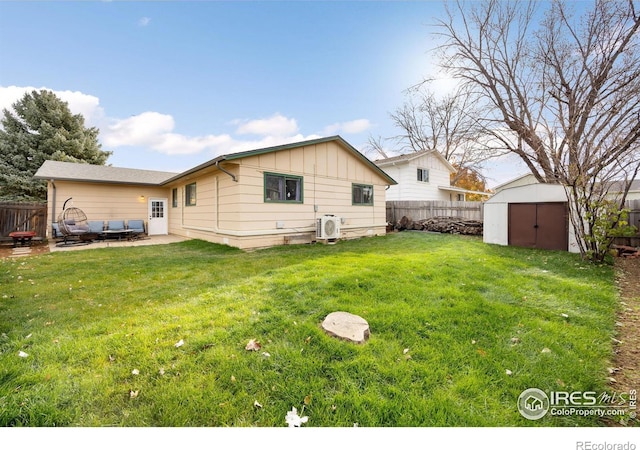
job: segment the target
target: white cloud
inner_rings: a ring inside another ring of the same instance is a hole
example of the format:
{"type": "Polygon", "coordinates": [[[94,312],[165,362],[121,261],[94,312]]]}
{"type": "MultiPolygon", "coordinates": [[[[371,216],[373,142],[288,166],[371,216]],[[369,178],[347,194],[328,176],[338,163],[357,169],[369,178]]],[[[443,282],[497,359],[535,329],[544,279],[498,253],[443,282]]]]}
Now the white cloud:
{"type": "Polygon", "coordinates": [[[145,147],[169,155],[177,155],[196,154],[208,149],[212,150],[229,142],[231,138],[227,135],[211,135],[191,137],[173,133],[175,126],[174,118],[170,115],[153,112],[146,112],[126,119],[115,120],[104,131],[103,144],[107,147],[115,147],[132,146],[145,147]]]}
{"type": "Polygon", "coordinates": [[[13,104],[22,99],[25,94],[33,91],[48,90],[53,91],[58,98],[68,103],[70,111],[74,114],[81,114],[85,120],[85,126],[97,126],[104,118],[104,112],[100,105],[97,97],[77,91],[57,91],[45,87],[35,88],[37,87],[0,86],[0,110],[7,109],[11,110],[13,104]]]}
{"type": "Polygon", "coordinates": [[[295,119],[288,118],[278,113],[267,119],[258,119],[246,121],[233,121],[240,124],[235,132],[240,135],[244,135],[249,134],[267,136],[288,136],[297,132],[298,130],[298,126],[295,119]]]}
{"type": "Polygon", "coordinates": [[[337,123],[327,126],[324,130],[325,134],[330,135],[338,134],[343,133],[353,134],[360,133],[367,130],[371,128],[372,125],[368,119],[357,119],[352,121],[337,123]]]}
{"type": "Polygon", "coordinates": [[[148,26],[151,21],[151,18],[147,17],[141,17],[138,22],[138,26],[143,27],[144,27],[148,26]]]}
{"type": "Polygon", "coordinates": [[[270,117],[257,119],[238,119],[228,122],[235,127],[234,136],[226,133],[189,136],[175,132],[176,124],[172,115],[152,111],[148,111],[125,118],[109,117],[100,105],[99,98],[95,96],[76,91],[58,91],[44,87],[39,88],[11,86],[6,87],[0,86],[0,108],[11,108],[13,103],[21,99],[26,92],[45,89],[53,91],[58,97],[67,102],[72,113],[82,114],[85,119],[85,126],[96,127],[100,130],[99,139],[105,150],[117,151],[127,147],[141,148],[164,155],[194,155],[205,153],[213,157],[220,155],[319,138],[333,133],[326,133],[327,129],[352,133],[362,131],[370,127],[369,120],[361,119],[327,126],[324,133],[305,135],[299,132],[297,121],[292,118],[276,113],[270,117]],[[255,139],[242,138],[248,135],[254,135],[255,139]]]}

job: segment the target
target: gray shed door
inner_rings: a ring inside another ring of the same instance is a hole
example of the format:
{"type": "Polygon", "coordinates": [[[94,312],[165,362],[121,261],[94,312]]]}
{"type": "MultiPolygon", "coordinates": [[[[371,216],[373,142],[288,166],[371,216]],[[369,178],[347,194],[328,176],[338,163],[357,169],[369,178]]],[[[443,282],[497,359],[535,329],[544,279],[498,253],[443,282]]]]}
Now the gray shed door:
{"type": "Polygon", "coordinates": [[[554,250],[568,250],[568,216],[566,203],[510,203],[508,211],[508,245],[554,250]]]}

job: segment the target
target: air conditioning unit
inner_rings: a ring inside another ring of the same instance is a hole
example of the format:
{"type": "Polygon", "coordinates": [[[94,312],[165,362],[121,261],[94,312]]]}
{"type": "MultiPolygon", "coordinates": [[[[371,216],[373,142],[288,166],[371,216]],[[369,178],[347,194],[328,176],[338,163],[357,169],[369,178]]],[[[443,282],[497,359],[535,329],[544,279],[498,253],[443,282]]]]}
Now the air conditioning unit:
{"type": "Polygon", "coordinates": [[[325,215],[317,220],[317,229],[316,238],[321,239],[335,239],[340,237],[340,226],[341,222],[340,218],[333,215],[325,215]]]}

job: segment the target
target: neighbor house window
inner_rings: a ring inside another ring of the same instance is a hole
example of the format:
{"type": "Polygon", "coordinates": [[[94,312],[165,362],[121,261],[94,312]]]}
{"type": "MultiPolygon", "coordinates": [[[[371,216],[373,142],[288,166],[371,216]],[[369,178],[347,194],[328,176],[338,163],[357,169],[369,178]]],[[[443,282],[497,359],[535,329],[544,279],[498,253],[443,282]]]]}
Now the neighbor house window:
{"type": "Polygon", "coordinates": [[[298,176],[277,174],[269,173],[265,173],[264,178],[265,189],[264,198],[264,202],[292,202],[301,203],[303,200],[303,178],[298,176]]]}
{"type": "Polygon", "coordinates": [[[192,183],[185,186],[185,205],[188,206],[195,206],[196,204],[196,183],[192,183]]]}
{"type": "Polygon", "coordinates": [[[353,205],[373,205],[373,185],[352,184],[352,201],[353,205]]]}
{"type": "Polygon", "coordinates": [[[176,188],[172,189],[172,207],[178,207],[178,190],[179,189],[176,188]]]}
{"type": "Polygon", "coordinates": [[[429,170],[427,169],[418,168],[417,171],[417,181],[424,182],[429,182],[429,170]]]}

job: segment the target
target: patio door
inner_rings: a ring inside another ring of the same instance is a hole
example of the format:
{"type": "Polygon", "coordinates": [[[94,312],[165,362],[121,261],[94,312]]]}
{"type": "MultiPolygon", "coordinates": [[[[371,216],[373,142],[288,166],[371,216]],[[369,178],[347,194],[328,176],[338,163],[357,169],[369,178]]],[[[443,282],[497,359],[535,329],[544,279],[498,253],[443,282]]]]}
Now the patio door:
{"type": "Polygon", "coordinates": [[[148,205],[148,212],[149,216],[148,225],[148,235],[168,235],[168,222],[167,211],[168,199],[153,198],[149,198],[148,205]]]}

